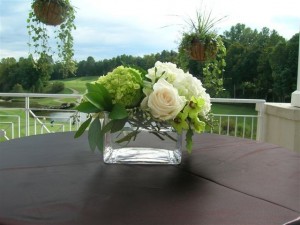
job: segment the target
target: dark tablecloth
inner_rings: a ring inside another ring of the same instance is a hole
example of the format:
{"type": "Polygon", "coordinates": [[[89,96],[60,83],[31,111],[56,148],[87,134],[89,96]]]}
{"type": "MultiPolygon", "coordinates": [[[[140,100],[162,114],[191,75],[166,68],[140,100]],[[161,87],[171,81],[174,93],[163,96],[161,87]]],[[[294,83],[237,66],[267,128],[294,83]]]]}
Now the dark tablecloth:
{"type": "Polygon", "coordinates": [[[97,152],[93,153],[89,149],[86,136],[77,139],[73,139],[74,132],[68,132],[26,137],[0,143],[0,225],[46,225],[50,224],[61,225],[96,225],[100,224],[109,225],[127,224],[150,225],[170,224],[193,225],[279,225],[296,218],[300,216],[300,155],[274,145],[238,138],[209,134],[195,136],[194,149],[191,155],[184,153],[181,166],[133,165],[108,165],[103,163],[101,153],[97,152]]]}

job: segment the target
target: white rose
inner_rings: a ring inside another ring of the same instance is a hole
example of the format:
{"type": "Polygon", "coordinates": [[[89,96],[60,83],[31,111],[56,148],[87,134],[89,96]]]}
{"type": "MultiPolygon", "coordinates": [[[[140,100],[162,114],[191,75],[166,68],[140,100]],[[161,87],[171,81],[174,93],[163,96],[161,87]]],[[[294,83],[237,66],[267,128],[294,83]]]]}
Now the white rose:
{"type": "Polygon", "coordinates": [[[186,101],[185,97],[181,96],[179,96],[177,89],[176,89],[169,83],[164,79],[160,79],[157,83],[155,83],[153,87],[153,91],[148,97],[148,106],[152,115],[156,118],[163,120],[165,120],[174,119],[178,113],[182,110],[186,103],[186,101]]]}

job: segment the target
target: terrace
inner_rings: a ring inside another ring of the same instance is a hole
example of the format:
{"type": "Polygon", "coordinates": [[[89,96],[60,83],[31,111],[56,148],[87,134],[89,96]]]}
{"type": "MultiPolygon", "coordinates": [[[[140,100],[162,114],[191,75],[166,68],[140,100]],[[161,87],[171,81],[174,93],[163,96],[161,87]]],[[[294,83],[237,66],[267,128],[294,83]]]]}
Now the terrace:
{"type": "MultiPolygon", "coordinates": [[[[292,79],[286,92],[278,98],[273,89],[274,85],[259,89],[257,78],[266,78],[263,73],[248,68],[259,68],[263,71],[268,71],[266,67],[254,66],[250,63],[245,69],[227,72],[231,77],[225,77],[232,88],[223,96],[235,96],[231,98],[211,98],[214,125],[207,128],[204,134],[194,136],[192,155],[187,151],[178,151],[181,141],[176,142],[176,150],[169,151],[168,140],[159,143],[156,136],[153,140],[150,135],[141,133],[139,138],[127,127],[118,134],[118,143],[125,141],[130,137],[136,137],[133,149],[126,144],[125,150],[116,149],[107,135],[105,141],[106,145],[103,152],[92,152],[88,148],[91,139],[100,150],[103,140],[99,138],[101,126],[97,117],[91,124],[89,132],[83,133],[83,138],[74,139],[74,133],[86,118],[86,114],[78,112],[75,106],[81,102],[83,90],[75,89],[51,91],[40,82],[38,86],[18,84],[12,88],[2,88],[7,92],[22,92],[26,90],[49,93],[69,93],[64,94],[14,93],[0,93],[0,224],[41,224],[74,224],[142,224],[146,225],[163,224],[268,224],[297,225],[300,221],[299,181],[300,169],[300,45],[299,47],[297,89],[293,94],[296,69],[294,61],[296,57],[293,53],[293,63],[288,63],[286,68],[294,67],[289,74],[292,79]],[[267,102],[263,99],[240,99],[235,97],[247,98],[263,98],[284,101],[291,95],[291,103],[275,103],[267,102]],[[155,166],[148,165],[153,154],[159,165],[155,166]],[[245,76],[245,83],[235,78],[245,76]],[[155,143],[151,146],[145,150],[145,146],[155,143]],[[165,158],[171,158],[166,164],[165,158]],[[239,91],[246,93],[239,95],[239,91]],[[255,94],[247,95],[251,91],[255,94]]],[[[78,17],[79,27],[78,38],[84,38],[89,44],[85,47],[94,46],[90,53],[101,52],[107,40],[112,40],[113,48],[124,50],[123,46],[116,48],[116,36],[127,41],[126,33],[144,39],[136,31],[130,32],[130,26],[125,26],[126,32],[110,18],[110,14],[118,15],[118,19],[132,21],[128,16],[124,19],[119,10],[126,11],[121,0],[117,7],[112,3],[113,14],[106,8],[109,4],[84,4],[94,9],[97,14],[105,17],[104,24],[109,25],[109,36],[102,23],[90,23],[89,19],[96,19],[95,14],[82,10],[88,18],[82,15],[78,17]],[[101,35],[80,21],[87,21],[91,26],[101,28],[101,35]],[[101,44],[101,51],[94,47],[95,41],[101,44]],[[115,35],[114,30],[120,30],[122,35],[115,35]],[[92,35],[87,31],[92,30],[92,35]]],[[[110,100],[102,100],[109,95],[101,86],[90,86],[87,97],[91,102],[80,109],[87,112],[96,112],[113,108],[110,117],[114,120],[101,131],[114,130],[124,124],[125,107],[113,105],[110,100]]],[[[16,83],[15,74],[27,81],[42,81],[31,75],[27,70],[17,67],[20,74],[3,71],[0,76],[2,84],[16,83]]],[[[124,2],[131,8],[130,13],[147,18],[146,11],[151,13],[151,20],[161,20],[151,8],[159,5],[142,3],[142,10],[138,10],[137,3],[124,2]]],[[[190,104],[185,104],[189,116],[190,128],[201,127],[195,117],[194,109],[201,109],[200,99],[195,103],[193,98],[190,104]]],[[[156,30],[146,33],[144,27],[151,27],[148,23],[142,21],[143,33],[147,35],[146,41],[153,45],[150,39],[161,39],[156,30]]],[[[243,60],[251,62],[251,57],[262,60],[260,66],[270,61],[264,54],[259,57],[250,50],[250,54],[240,56],[243,60]]],[[[251,8],[242,6],[229,7],[244,17],[248,17],[240,8],[252,13],[251,8]]],[[[136,116],[134,126],[139,127],[141,119],[149,120],[146,113],[141,116],[136,116]]],[[[250,4],[255,6],[256,18],[266,18],[257,14],[264,5],[250,4]]],[[[10,21],[21,21],[4,15],[8,25],[16,29],[10,21]]],[[[98,76],[98,74],[90,74],[87,69],[81,69],[83,76],[98,76]]],[[[182,122],[179,126],[187,126],[180,113],[176,122],[182,122]]],[[[14,15],[22,14],[21,7],[14,6],[14,15]]],[[[169,130],[162,126],[157,135],[166,134],[169,130]]],[[[264,46],[261,42],[265,35],[264,31],[257,42],[257,46],[264,46]]],[[[281,88],[285,82],[278,78],[276,85],[281,88]]],[[[50,80],[70,78],[66,77],[51,76],[50,80]]],[[[208,82],[213,85],[217,84],[210,75],[208,82]]],[[[1,29],[8,34],[6,41],[10,37],[9,29],[1,29]]],[[[268,77],[275,77],[273,70],[268,73],[268,77]]],[[[153,120],[146,123],[147,128],[153,125],[153,120]]],[[[297,54],[297,50],[291,44],[290,48],[297,54]]],[[[268,45],[261,53],[269,52],[268,45]]],[[[37,37],[45,36],[39,34],[41,30],[37,29],[37,37]]],[[[135,41],[134,45],[140,48],[140,43],[135,41]]],[[[247,46],[252,39],[246,38],[247,46]]],[[[272,64],[278,66],[279,59],[272,64]]],[[[174,37],[168,31],[166,36],[174,37]]],[[[233,66],[239,60],[233,59],[233,66]]],[[[62,2],[46,0],[42,2],[62,2]]],[[[122,81],[119,86],[126,87],[122,81]]],[[[78,49],[81,54],[86,50],[78,49]]],[[[74,46],[71,40],[68,46],[74,46]]],[[[158,6],[163,9],[163,3],[158,6]]],[[[251,13],[249,18],[254,19],[251,13]]],[[[264,80],[269,84],[269,79],[264,80]]],[[[109,87],[111,91],[116,89],[109,87]]]]}

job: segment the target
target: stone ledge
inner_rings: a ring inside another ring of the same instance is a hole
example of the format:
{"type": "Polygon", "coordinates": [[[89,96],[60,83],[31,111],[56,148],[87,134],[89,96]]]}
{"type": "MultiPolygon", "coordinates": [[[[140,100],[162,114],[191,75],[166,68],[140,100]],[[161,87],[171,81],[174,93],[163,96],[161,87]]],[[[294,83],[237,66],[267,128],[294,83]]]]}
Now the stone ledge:
{"type": "Polygon", "coordinates": [[[265,113],[271,115],[278,117],[279,117],[290,120],[297,121],[297,122],[300,121],[300,108],[292,106],[290,103],[266,103],[265,106],[265,113]]]}

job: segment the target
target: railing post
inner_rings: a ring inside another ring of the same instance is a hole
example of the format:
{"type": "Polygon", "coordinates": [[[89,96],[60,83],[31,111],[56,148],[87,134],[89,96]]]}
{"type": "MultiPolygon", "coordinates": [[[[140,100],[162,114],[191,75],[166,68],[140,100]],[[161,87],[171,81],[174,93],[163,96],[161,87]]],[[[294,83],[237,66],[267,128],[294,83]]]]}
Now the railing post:
{"type": "Polygon", "coordinates": [[[15,135],[14,132],[14,123],[11,123],[11,128],[12,138],[13,140],[15,135]]]}
{"type": "Polygon", "coordinates": [[[25,99],[25,136],[29,136],[30,132],[29,125],[30,127],[30,123],[29,119],[30,119],[29,115],[30,107],[30,103],[29,96],[26,96],[25,99]]]}
{"type": "Polygon", "coordinates": [[[258,141],[262,141],[264,138],[264,122],[265,106],[265,102],[259,102],[261,103],[256,103],[256,110],[258,111],[257,124],[256,140],[258,141]]]}
{"type": "Polygon", "coordinates": [[[20,116],[16,117],[18,118],[18,136],[20,139],[21,135],[21,123],[20,116]]]}

